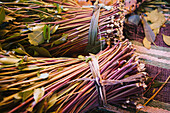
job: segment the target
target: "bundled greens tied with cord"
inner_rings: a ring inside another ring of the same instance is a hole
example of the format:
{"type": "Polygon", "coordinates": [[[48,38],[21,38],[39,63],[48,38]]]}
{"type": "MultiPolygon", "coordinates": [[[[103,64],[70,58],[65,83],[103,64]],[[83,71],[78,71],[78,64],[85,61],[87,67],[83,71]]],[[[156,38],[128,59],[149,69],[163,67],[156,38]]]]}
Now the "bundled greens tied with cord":
{"type": "Polygon", "coordinates": [[[137,102],[146,86],[145,83],[147,73],[144,72],[145,68],[144,64],[141,63],[138,58],[135,54],[134,49],[129,41],[126,40],[122,42],[118,42],[115,46],[109,46],[104,50],[95,55],[91,54],[85,57],[80,55],[76,58],[61,57],[57,58],[51,58],[20,56],[16,55],[11,51],[6,51],[1,49],[0,56],[0,92],[1,94],[0,109],[5,111],[6,109],[9,113],[16,112],[81,112],[85,112],[96,107],[104,107],[104,108],[115,112],[118,108],[114,109],[109,104],[122,106],[124,108],[131,107],[135,108],[137,102]]]}
{"type": "Polygon", "coordinates": [[[103,4],[99,4],[87,6],[80,6],[77,2],[73,0],[63,1],[46,0],[42,1],[37,1],[23,0],[25,1],[13,2],[1,2],[1,11],[3,12],[4,20],[0,24],[0,37],[1,35],[0,41],[3,49],[8,50],[12,50],[20,54],[26,54],[32,56],[43,56],[47,57],[56,56],[68,56],[72,53],[86,53],[91,52],[96,53],[105,48],[109,42],[113,43],[115,40],[123,40],[123,23],[125,16],[124,8],[124,4],[118,1],[113,3],[108,6],[103,4]]]}

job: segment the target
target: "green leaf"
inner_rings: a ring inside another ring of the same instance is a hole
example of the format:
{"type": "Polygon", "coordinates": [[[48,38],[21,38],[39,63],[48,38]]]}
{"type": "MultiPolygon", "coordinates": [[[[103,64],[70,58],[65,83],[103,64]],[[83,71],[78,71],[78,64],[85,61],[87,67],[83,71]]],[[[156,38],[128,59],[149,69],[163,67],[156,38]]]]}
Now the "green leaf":
{"type": "Polygon", "coordinates": [[[84,61],[87,63],[93,59],[90,58],[88,58],[84,61]]]}
{"type": "Polygon", "coordinates": [[[44,25],[38,25],[34,27],[33,28],[33,32],[28,34],[28,38],[30,43],[35,46],[36,46],[43,43],[44,42],[43,31],[44,25]]]}
{"type": "Polygon", "coordinates": [[[56,25],[52,27],[50,28],[52,28],[50,32],[52,34],[54,34],[58,28],[59,26],[60,25],[56,25]]]}
{"type": "Polygon", "coordinates": [[[25,50],[23,46],[20,44],[19,43],[20,48],[15,49],[11,49],[14,51],[20,54],[24,54],[30,56],[25,50]]]}
{"type": "Polygon", "coordinates": [[[4,7],[1,7],[0,10],[0,25],[2,23],[5,18],[5,12],[4,7]]]}
{"type": "Polygon", "coordinates": [[[33,92],[35,102],[38,103],[38,102],[43,96],[45,92],[44,87],[40,88],[34,89],[34,94],[33,92]]]}
{"type": "Polygon", "coordinates": [[[35,21],[31,18],[22,18],[22,21],[25,22],[33,22],[35,21]]]}
{"type": "Polygon", "coordinates": [[[30,97],[33,93],[33,90],[28,91],[22,92],[21,91],[22,99],[24,101],[30,97]]]}
{"type": "Polygon", "coordinates": [[[30,48],[37,52],[40,56],[47,57],[51,57],[51,55],[48,50],[42,47],[35,47],[33,46],[30,48]]]}
{"type": "Polygon", "coordinates": [[[46,34],[47,32],[46,33],[47,27],[47,26],[46,24],[43,28],[43,36],[46,41],[47,37],[46,34]]]}
{"type": "Polygon", "coordinates": [[[69,34],[63,34],[62,37],[57,40],[53,42],[51,46],[55,45],[53,44],[57,45],[61,44],[65,42],[66,42],[68,35],[69,34]]]}
{"type": "Polygon", "coordinates": [[[57,6],[57,10],[58,14],[61,14],[62,10],[60,5],[58,3],[57,6]]]}
{"type": "Polygon", "coordinates": [[[6,38],[7,39],[15,38],[16,37],[20,36],[20,33],[15,33],[11,36],[6,38]]]}
{"type": "Polygon", "coordinates": [[[25,54],[25,51],[22,50],[22,48],[19,48],[15,49],[11,49],[17,53],[21,54],[25,54]]]}
{"type": "Polygon", "coordinates": [[[47,28],[48,30],[47,34],[48,33],[47,39],[47,43],[49,43],[50,37],[50,26],[49,24],[47,28]]]}

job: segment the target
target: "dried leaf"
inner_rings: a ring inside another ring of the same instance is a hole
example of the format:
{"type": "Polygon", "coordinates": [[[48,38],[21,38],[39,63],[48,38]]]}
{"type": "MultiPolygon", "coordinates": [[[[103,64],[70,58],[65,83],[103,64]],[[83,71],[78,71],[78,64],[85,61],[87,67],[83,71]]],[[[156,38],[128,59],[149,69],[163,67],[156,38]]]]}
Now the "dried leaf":
{"type": "Polygon", "coordinates": [[[3,57],[5,58],[0,58],[0,63],[7,64],[15,64],[19,62],[20,60],[21,62],[21,59],[9,57],[3,57]]]}
{"type": "Polygon", "coordinates": [[[30,43],[35,46],[36,46],[43,43],[44,42],[43,31],[44,25],[38,25],[34,27],[33,28],[33,32],[28,34],[28,38],[30,43]]]}
{"type": "Polygon", "coordinates": [[[51,108],[57,101],[58,96],[56,95],[58,94],[53,94],[53,95],[48,102],[48,106],[47,110],[51,108]]]}
{"type": "Polygon", "coordinates": [[[32,49],[36,52],[41,56],[47,57],[51,57],[51,55],[48,50],[42,47],[37,47],[31,46],[33,47],[29,47],[32,49]]]}
{"type": "Polygon", "coordinates": [[[5,12],[4,7],[1,7],[0,10],[0,24],[4,21],[5,17],[5,12]]]}
{"type": "Polygon", "coordinates": [[[157,9],[154,10],[149,13],[145,13],[147,14],[147,17],[145,17],[146,20],[151,22],[153,24],[150,25],[151,29],[155,30],[156,29],[160,29],[160,28],[166,21],[164,14],[163,15],[160,11],[159,13],[157,9]]]}
{"type": "Polygon", "coordinates": [[[157,34],[159,34],[160,28],[155,28],[157,29],[153,29],[153,31],[156,37],[157,34]]]}
{"type": "Polygon", "coordinates": [[[35,102],[38,103],[39,99],[41,99],[43,96],[45,92],[44,87],[40,88],[34,89],[34,94],[33,92],[35,102]]]}
{"type": "Polygon", "coordinates": [[[156,22],[157,22],[159,18],[159,14],[157,9],[150,12],[151,13],[146,13],[147,17],[144,19],[149,20],[153,23],[156,22]]]}
{"type": "Polygon", "coordinates": [[[145,33],[145,36],[149,42],[153,42],[151,43],[156,44],[154,43],[155,39],[155,35],[153,31],[152,30],[149,25],[143,17],[142,16],[142,21],[145,33]]]}
{"type": "Polygon", "coordinates": [[[50,28],[52,28],[50,32],[52,34],[54,34],[58,28],[59,26],[60,25],[56,25],[52,27],[50,28]]]}
{"type": "Polygon", "coordinates": [[[45,79],[49,77],[49,73],[43,73],[41,74],[40,74],[39,78],[41,78],[45,79]]]}
{"type": "Polygon", "coordinates": [[[151,47],[151,42],[147,40],[146,36],[143,40],[143,44],[145,48],[150,49],[151,47]]]}
{"type": "Polygon", "coordinates": [[[34,65],[30,65],[32,66],[28,66],[27,68],[22,69],[22,71],[26,71],[35,70],[41,69],[42,68],[34,65]]]}
{"type": "Polygon", "coordinates": [[[146,13],[147,15],[148,16],[144,19],[151,21],[151,23],[157,23],[159,21],[164,23],[166,20],[164,16],[165,15],[160,12],[158,12],[158,9],[156,9],[150,12],[151,13],[146,13]]]}
{"type": "Polygon", "coordinates": [[[44,112],[44,108],[47,107],[46,104],[47,102],[45,98],[44,100],[43,100],[36,105],[36,108],[35,106],[32,112],[37,113],[43,113],[44,112]]]}
{"type": "Polygon", "coordinates": [[[169,47],[170,45],[170,36],[167,36],[163,34],[163,40],[169,47]]]}
{"type": "Polygon", "coordinates": [[[20,93],[16,93],[18,94],[15,94],[14,98],[17,99],[22,99],[22,95],[21,97],[20,93]]]}
{"type": "Polygon", "coordinates": [[[15,20],[17,18],[15,18],[11,16],[6,15],[4,21],[2,22],[7,22],[15,20]]]}

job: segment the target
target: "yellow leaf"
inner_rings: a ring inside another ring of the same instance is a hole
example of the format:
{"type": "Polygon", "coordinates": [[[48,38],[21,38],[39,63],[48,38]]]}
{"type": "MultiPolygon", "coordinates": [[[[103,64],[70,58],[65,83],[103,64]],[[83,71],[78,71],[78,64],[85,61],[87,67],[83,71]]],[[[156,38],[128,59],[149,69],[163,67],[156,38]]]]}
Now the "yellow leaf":
{"type": "Polygon", "coordinates": [[[18,92],[17,94],[14,95],[14,98],[17,99],[22,99],[21,94],[20,96],[18,92]]]}
{"type": "Polygon", "coordinates": [[[159,34],[160,28],[155,28],[157,29],[153,29],[153,31],[156,37],[157,34],[159,34]]]}
{"type": "Polygon", "coordinates": [[[170,45],[170,36],[167,36],[163,34],[163,40],[169,47],[170,45]]]}
{"type": "Polygon", "coordinates": [[[151,21],[152,24],[150,25],[151,29],[157,29],[161,27],[166,21],[164,14],[163,15],[160,11],[159,13],[157,9],[154,10],[149,13],[145,13],[147,14],[147,17],[144,18],[148,21],[151,21]]]}
{"type": "Polygon", "coordinates": [[[85,60],[85,57],[83,55],[79,55],[78,58],[84,60],[85,60]]]}
{"type": "Polygon", "coordinates": [[[155,93],[156,89],[154,88],[152,92],[153,93],[155,93]]]}
{"type": "Polygon", "coordinates": [[[42,68],[35,65],[31,65],[23,69],[22,70],[22,71],[26,71],[35,70],[41,69],[42,68]]]}
{"type": "Polygon", "coordinates": [[[157,22],[157,21],[159,18],[159,14],[157,9],[154,10],[149,13],[147,13],[147,20],[150,20],[153,24],[153,22],[157,22]]]}
{"type": "Polygon", "coordinates": [[[146,36],[143,40],[143,44],[145,48],[150,49],[151,47],[151,42],[146,39],[146,36]]]}
{"type": "Polygon", "coordinates": [[[15,18],[11,16],[6,15],[4,21],[5,22],[7,22],[15,20],[17,18],[15,18]]]}
{"type": "Polygon", "coordinates": [[[21,62],[21,59],[8,57],[3,57],[5,58],[0,58],[0,63],[7,64],[15,64],[19,62],[20,60],[21,62]]]}
{"type": "Polygon", "coordinates": [[[43,43],[44,42],[43,31],[44,25],[38,25],[34,27],[33,28],[33,32],[28,34],[28,38],[30,43],[35,46],[36,46],[43,43]]]}
{"type": "Polygon", "coordinates": [[[43,96],[45,92],[44,88],[43,87],[41,88],[34,89],[34,99],[37,104],[38,102],[43,96]]]}

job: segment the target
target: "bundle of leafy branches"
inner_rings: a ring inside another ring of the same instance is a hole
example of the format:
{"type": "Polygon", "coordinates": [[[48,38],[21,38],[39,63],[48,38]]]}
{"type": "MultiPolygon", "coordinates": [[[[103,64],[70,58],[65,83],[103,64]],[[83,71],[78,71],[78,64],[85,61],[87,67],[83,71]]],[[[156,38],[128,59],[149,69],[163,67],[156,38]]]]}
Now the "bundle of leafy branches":
{"type": "Polygon", "coordinates": [[[60,1],[46,0],[42,1],[22,0],[12,2],[2,2],[0,9],[0,29],[0,42],[3,49],[8,50],[12,50],[20,54],[25,54],[33,56],[44,56],[48,57],[55,56],[68,56],[72,53],[84,53],[84,51],[89,52],[97,53],[101,49],[103,49],[106,44],[108,40],[114,41],[114,37],[122,41],[123,35],[123,30],[124,12],[123,7],[124,5],[120,2],[113,3],[109,6],[102,5],[80,6],[76,1],[72,0],[60,1]]]}
{"type": "Polygon", "coordinates": [[[140,63],[140,62],[134,52],[135,50],[129,41],[125,40],[124,42],[119,42],[114,46],[108,46],[105,50],[100,52],[96,55],[91,54],[85,57],[81,55],[77,58],[59,57],[61,58],[49,58],[35,57],[19,56],[10,51],[6,51],[1,49],[0,56],[0,92],[1,97],[0,108],[4,110],[9,110],[9,113],[16,112],[53,112],[51,111],[60,112],[83,112],[91,109],[96,107],[103,106],[107,109],[111,109],[113,111],[117,111],[107,106],[110,104],[119,105],[124,108],[129,107],[134,108],[137,104],[136,102],[141,95],[146,86],[144,82],[145,82],[146,78],[146,74],[144,71],[144,64],[140,63]]]}

